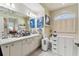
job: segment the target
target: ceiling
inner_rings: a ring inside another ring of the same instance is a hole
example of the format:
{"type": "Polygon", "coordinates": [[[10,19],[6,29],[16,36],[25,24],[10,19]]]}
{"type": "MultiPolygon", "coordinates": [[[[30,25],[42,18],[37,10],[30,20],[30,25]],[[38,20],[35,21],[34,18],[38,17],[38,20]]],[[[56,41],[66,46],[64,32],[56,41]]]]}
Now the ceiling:
{"type": "Polygon", "coordinates": [[[40,15],[44,13],[44,8],[38,3],[24,3],[24,5],[36,14],[40,14],[40,15]]]}
{"type": "MultiPolygon", "coordinates": [[[[53,11],[64,7],[66,7],[71,5],[73,5],[73,3],[41,3],[41,4],[40,3],[14,3],[15,4],[15,8],[12,8],[12,10],[17,11],[17,12],[20,12],[21,14],[26,15],[27,13],[32,12],[39,16],[44,14],[44,9],[46,7],[49,11],[53,11]],[[43,7],[44,7],[44,8],[43,7]]],[[[3,8],[0,8],[1,13],[3,11],[7,12],[7,10],[5,8],[3,9],[3,8]]],[[[4,6],[8,8],[11,9],[11,7],[8,7],[8,6],[4,6]]],[[[75,3],[74,4],[75,4],[75,3]]],[[[2,4],[1,4],[2,5],[2,4]]],[[[9,11],[9,10],[8,10],[9,11]]]]}
{"type": "Polygon", "coordinates": [[[52,11],[65,7],[75,4],[76,3],[42,3],[43,6],[47,7],[49,11],[52,11]]]}
{"type": "Polygon", "coordinates": [[[24,5],[33,11],[37,13],[38,12],[43,11],[43,8],[40,4],[36,3],[24,3],[24,5]]]}
{"type": "Polygon", "coordinates": [[[7,3],[0,3],[0,13],[3,12],[1,13],[6,12],[8,13],[11,9],[11,11],[15,11],[24,15],[30,14],[29,15],[33,14],[39,16],[44,14],[44,8],[38,3],[11,3],[14,4],[14,9],[10,3],[6,4],[7,3]]]}

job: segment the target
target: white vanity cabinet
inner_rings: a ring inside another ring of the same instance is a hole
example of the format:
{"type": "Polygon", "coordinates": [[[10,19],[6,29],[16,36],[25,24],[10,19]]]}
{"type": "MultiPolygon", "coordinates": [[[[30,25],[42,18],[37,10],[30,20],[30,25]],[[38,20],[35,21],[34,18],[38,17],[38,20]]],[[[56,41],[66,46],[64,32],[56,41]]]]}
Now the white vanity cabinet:
{"type": "Polygon", "coordinates": [[[2,44],[0,43],[0,46],[1,46],[2,52],[3,53],[3,56],[25,56],[28,55],[33,52],[36,49],[40,46],[41,36],[40,35],[35,35],[35,36],[26,36],[27,37],[15,38],[15,39],[12,39],[10,40],[10,39],[9,40],[8,39],[5,39],[5,40],[1,40],[2,44]],[[16,40],[11,42],[11,40],[16,40]],[[10,41],[9,43],[6,43],[6,42],[10,41]],[[7,41],[8,40],[8,41],[7,41]]]}
{"type": "Polygon", "coordinates": [[[21,51],[22,48],[21,43],[20,41],[16,42],[15,42],[7,44],[1,46],[2,50],[4,56],[20,56],[22,52],[21,53],[22,49],[21,51]]]}

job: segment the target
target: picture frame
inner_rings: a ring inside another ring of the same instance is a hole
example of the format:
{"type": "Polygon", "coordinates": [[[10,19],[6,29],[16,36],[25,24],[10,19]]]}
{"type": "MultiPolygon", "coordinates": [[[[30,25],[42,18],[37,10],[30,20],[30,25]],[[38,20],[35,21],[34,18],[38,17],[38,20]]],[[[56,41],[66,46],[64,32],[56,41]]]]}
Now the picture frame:
{"type": "Polygon", "coordinates": [[[50,19],[48,15],[45,15],[45,26],[49,26],[50,24],[50,19]]]}
{"type": "Polygon", "coordinates": [[[30,28],[35,28],[35,19],[33,18],[31,19],[30,20],[30,28]]]}
{"type": "Polygon", "coordinates": [[[43,28],[44,26],[44,17],[40,17],[39,19],[38,17],[37,24],[37,28],[43,28]]]}

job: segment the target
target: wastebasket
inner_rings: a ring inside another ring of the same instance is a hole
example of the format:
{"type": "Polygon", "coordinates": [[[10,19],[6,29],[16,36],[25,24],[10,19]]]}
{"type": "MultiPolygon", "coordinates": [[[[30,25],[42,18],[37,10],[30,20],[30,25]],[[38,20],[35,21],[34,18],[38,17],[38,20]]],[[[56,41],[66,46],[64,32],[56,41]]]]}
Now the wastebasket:
{"type": "Polygon", "coordinates": [[[42,49],[43,51],[47,51],[48,49],[49,39],[46,37],[42,39],[42,49]]]}

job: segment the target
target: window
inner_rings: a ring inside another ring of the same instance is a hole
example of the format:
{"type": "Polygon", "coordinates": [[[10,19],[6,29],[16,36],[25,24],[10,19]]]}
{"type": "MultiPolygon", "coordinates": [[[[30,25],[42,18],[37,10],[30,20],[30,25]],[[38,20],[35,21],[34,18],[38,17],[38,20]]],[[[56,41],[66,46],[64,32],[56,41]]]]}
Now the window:
{"type": "Polygon", "coordinates": [[[75,14],[69,13],[65,13],[60,15],[59,15],[55,17],[55,20],[62,20],[73,19],[75,18],[75,14]]]}

